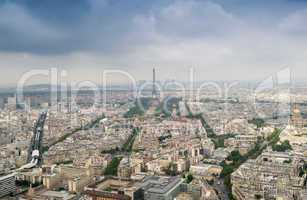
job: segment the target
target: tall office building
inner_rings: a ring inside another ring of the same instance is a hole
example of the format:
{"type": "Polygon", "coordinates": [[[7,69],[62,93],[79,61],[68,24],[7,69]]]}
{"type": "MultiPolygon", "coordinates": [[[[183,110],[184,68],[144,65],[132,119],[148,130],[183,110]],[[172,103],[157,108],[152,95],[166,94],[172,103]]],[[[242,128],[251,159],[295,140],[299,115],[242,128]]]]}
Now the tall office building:
{"type": "Polygon", "coordinates": [[[71,86],[69,83],[67,86],[67,92],[66,90],[67,94],[67,113],[71,113],[72,109],[71,107],[72,105],[71,106],[72,96],[72,91],[71,86]]]}
{"type": "Polygon", "coordinates": [[[7,100],[7,105],[8,109],[14,110],[17,109],[17,98],[15,94],[13,97],[8,97],[7,100]]]}
{"type": "Polygon", "coordinates": [[[157,95],[156,83],[156,79],[155,68],[153,68],[153,77],[152,92],[152,96],[153,98],[157,98],[158,94],[157,95]]]}
{"type": "Polygon", "coordinates": [[[0,96],[0,109],[4,109],[5,103],[4,98],[1,98],[0,96]]]}

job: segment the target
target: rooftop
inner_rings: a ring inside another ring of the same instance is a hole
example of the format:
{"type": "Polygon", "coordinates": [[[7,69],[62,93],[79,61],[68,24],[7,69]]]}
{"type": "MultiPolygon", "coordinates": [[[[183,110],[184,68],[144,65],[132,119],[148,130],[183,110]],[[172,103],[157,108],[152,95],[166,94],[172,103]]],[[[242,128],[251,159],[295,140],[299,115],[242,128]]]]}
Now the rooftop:
{"type": "Polygon", "coordinates": [[[179,177],[169,177],[157,176],[153,176],[148,178],[147,178],[141,186],[145,191],[154,193],[158,193],[162,194],[166,193],[173,188],[179,184],[181,184],[183,180],[179,177]]]}

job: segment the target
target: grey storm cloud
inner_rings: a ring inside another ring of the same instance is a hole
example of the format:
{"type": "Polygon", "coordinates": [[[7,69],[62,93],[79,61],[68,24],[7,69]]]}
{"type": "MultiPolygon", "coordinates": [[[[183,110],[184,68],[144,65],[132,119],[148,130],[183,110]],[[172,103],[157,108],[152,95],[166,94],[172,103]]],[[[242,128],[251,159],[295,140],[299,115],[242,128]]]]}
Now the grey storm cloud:
{"type": "Polygon", "coordinates": [[[97,75],[97,71],[107,67],[129,70],[141,78],[150,71],[148,67],[156,66],[161,67],[163,78],[185,79],[189,67],[194,67],[201,79],[209,78],[216,79],[248,79],[258,77],[272,73],[286,66],[293,66],[301,74],[306,74],[307,53],[306,49],[307,45],[306,23],[307,15],[307,2],[302,0],[260,0],[256,1],[236,0],[159,0],[155,1],[133,0],[122,1],[110,0],[8,0],[0,2],[0,68],[11,72],[0,81],[5,82],[18,79],[20,73],[36,67],[48,68],[52,66],[62,66],[72,72],[75,78],[90,78],[97,75]]]}
{"type": "Polygon", "coordinates": [[[131,17],[128,12],[126,15],[115,10],[121,9],[116,5],[104,3],[106,1],[90,0],[88,1],[43,1],[46,2],[58,2],[37,5],[38,1],[28,1],[14,2],[8,1],[0,6],[0,50],[5,51],[30,52],[40,54],[54,53],[59,54],[73,51],[84,50],[109,50],[121,41],[121,36],[128,32],[131,24],[131,17]],[[79,2],[87,2],[86,4],[79,2]]]}
{"type": "Polygon", "coordinates": [[[129,3],[119,3],[116,1],[98,0],[78,1],[37,1],[23,0],[21,1],[7,1],[0,5],[0,50],[8,52],[29,52],[37,54],[59,54],[76,51],[101,51],[105,53],[115,51],[117,52],[130,50],[131,46],[155,41],[160,38],[169,39],[181,39],[187,37],[209,37],[222,35],[226,32],[230,33],[238,28],[238,20],[233,16],[225,11],[219,4],[208,1],[171,1],[167,3],[145,3],[141,1],[129,1],[129,3]]]}
{"type": "MultiPolygon", "coordinates": [[[[222,40],[234,35],[239,35],[242,30],[250,28],[246,24],[250,25],[248,21],[241,20],[242,16],[237,16],[234,12],[226,10],[220,1],[201,1],[197,0],[185,1],[181,0],[173,1],[155,1],[151,3],[138,0],[125,1],[99,0],[69,0],[63,1],[11,0],[0,3],[0,50],[4,52],[25,52],[37,54],[59,54],[68,53],[76,51],[97,51],[106,53],[131,51],[131,48],[144,45],[162,42],[177,41],[184,41],[185,39],[194,38],[198,39],[205,38],[222,40]]],[[[306,11],[301,11],[286,18],[280,26],[283,29],[294,31],[300,31],[305,28],[304,23],[306,15],[306,11]]],[[[239,5],[242,4],[242,10],[245,10],[243,1],[232,1],[239,5]]],[[[266,4],[265,1],[259,5],[266,4]]],[[[236,9],[240,11],[240,6],[236,9]]],[[[251,7],[256,6],[252,4],[251,7]]]]}

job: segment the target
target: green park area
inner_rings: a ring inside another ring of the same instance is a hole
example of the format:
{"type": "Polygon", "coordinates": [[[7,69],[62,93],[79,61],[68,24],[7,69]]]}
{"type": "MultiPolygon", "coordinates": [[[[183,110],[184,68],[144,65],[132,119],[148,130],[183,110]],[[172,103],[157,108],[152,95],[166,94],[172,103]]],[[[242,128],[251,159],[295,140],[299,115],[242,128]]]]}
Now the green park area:
{"type": "Polygon", "coordinates": [[[122,160],[122,157],[114,157],[110,163],[109,163],[104,171],[104,175],[115,176],[117,176],[117,170],[121,160],[122,160]]]}

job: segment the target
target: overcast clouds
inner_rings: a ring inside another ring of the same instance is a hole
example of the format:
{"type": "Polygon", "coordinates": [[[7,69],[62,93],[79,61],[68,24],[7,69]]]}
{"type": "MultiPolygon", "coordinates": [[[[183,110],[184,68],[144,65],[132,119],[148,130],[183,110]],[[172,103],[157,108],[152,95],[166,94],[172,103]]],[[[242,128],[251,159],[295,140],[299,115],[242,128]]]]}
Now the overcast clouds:
{"type": "Polygon", "coordinates": [[[170,79],[187,80],[189,67],[195,68],[198,80],[231,80],[235,79],[248,80],[264,79],[269,75],[285,67],[293,68],[294,76],[300,79],[305,78],[307,74],[307,1],[301,0],[259,0],[255,1],[237,0],[213,0],[209,1],[203,0],[146,1],[142,0],[117,1],[105,0],[49,0],[44,1],[34,0],[2,0],[0,4],[0,66],[2,70],[0,84],[14,84],[22,73],[33,68],[39,68],[60,67],[68,70],[70,78],[76,80],[90,79],[95,81],[99,79],[98,73],[104,69],[122,69],[128,71],[138,79],[149,79],[152,66],[157,68],[160,79],[170,79]]]}

